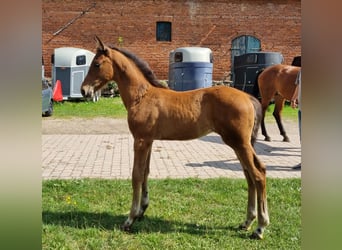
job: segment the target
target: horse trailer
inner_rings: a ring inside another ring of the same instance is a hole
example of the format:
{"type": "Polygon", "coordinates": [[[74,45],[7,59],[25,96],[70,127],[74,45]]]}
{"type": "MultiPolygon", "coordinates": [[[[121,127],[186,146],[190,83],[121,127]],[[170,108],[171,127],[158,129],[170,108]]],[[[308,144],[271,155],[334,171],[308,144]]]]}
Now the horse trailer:
{"type": "Polygon", "coordinates": [[[81,98],[83,97],[80,90],[83,81],[88,72],[91,63],[95,55],[93,52],[84,49],[71,47],[63,47],[55,49],[51,57],[52,69],[52,83],[55,84],[57,80],[61,81],[63,100],[74,98],[81,98]]]}
{"type": "Polygon", "coordinates": [[[257,97],[258,93],[257,78],[260,73],[267,67],[276,64],[281,64],[284,60],[282,54],[277,52],[257,52],[253,53],[248,53],[234,57],[234,62],[232,76],[233,87],[244,91],[257,97]]]}
{"type": "Polygon", "coordinates": [[[212,84],[213,60],[212,52],[209,48],[197,47],[181,47],[183,48],[178,48],[170,52],[169,59],[169,75],[168,84],[171,89],[178,91],[183,91],[207,87],[210,87],[212,84]]]}
{"type": "Polygon", "coordinates": [[[292,66],[296,66],[301,67],[301,56],[296,56],[295,58],[294,56],[292,63],[291,64],[292,66]]]}

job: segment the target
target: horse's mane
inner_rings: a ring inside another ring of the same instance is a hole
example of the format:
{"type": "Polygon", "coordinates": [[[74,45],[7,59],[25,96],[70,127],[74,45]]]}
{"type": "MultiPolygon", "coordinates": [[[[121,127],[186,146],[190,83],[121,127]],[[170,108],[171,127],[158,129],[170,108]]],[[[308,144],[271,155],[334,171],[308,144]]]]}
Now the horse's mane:
{"type": "Polygon", "coordinates": [[[131,52],[127,50],[118,48],[114,46],[109,47],[121,53],[133,61],[138,68],[142,72],[144,76],[153,86],[161,88],[168,88],[168,87],[160,83],[154,73],[150,68],[147,62],[139,58],[134,54],[131,52]]]}

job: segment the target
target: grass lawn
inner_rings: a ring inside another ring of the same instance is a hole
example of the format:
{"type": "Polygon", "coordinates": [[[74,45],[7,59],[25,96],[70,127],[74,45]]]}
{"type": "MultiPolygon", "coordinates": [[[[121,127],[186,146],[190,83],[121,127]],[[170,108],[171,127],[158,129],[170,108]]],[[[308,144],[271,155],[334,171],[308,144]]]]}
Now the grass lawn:
{"type": "Polygon", "coordinates": [[[127,112],[120,97],[111,98],[107,98],[101,97],[98,102],[87,101],[79,100],[56,102],[54,104],[54,109],[53,118],[87,118],[102,117],[119,118],[123,118],[127,116],[127,112]]]}
{"type": "Polygon", "coordinates": [[[150,206],[146,212],[144,220],[135,222],[132,233],[122,232],[119,228],[126,218],[129,210],[131,198],[131,183],[127,180],[106,180],[92,179],[70,180],[53,180],[43,181],[42,194],[43,212],[42,241],[43,249],[152,249],[300,249],[301,239],[301,186],[300,179],[267,179],[269,212],[271,223],[265,233],[265,239],[260,241],[249,239],[250,232],[241,231],[236,228],[245,218],[245,214],[247,199],[247,185],[245,179],[236,179],[219,178],[206,180],[194,179],[179,179],[150,180],[150,206]]]}
{"type": "MultiPolygon", "coordinates": [[[[216,178],[204,180],[198,179],[176,179],[150,180],[150,206],[146,212],[144,220],[135,222],[132,233],[122,232],[119,228],[127,217],[129,211],[131,199],[131,182],[127,180],[108,180],[92,179],[70,180],[44,180],[42,186],[42,243],[43,249],[133,249],[244,249],[301,249],[301,179],[267,179],[268,202],[271,224],[265,231],[265,239],[261,241],[248,239],[251,232],[240,231],[236,227],[245,219],[247,202],[247,182],[243,179],[216,178]]],[[[127,114],[120,97],[114,98],[101,98],[97,103],[82,101],[67,101],[54,104],[54,118],[70,118],[74,117],[87,118],[99,117],[120,118],[125,118],[127,114]]],[[[297,111],[286,105],[283,111],[283,119],[297,120],[297,111]]],[[[266,121],[274,122],[272,104],[266,114],[266,121]]]]}
{"type": "MultiPolygon", "coordinates": [[[[298,117],[298,109],[293,109],[290,105],[290,103],[285,103],[284,107],[282,111],[282,117],[283,121],[288,120],[293,121],[297,121],[298,117]]],[[[266,111],[265,118],[265,122],[275,122],[275,119],[272,114],[274,109],[274,104],[271,104],[266,111]]]]}
{"type": "MultiPolygon", "coordinates": [[[[56,103],[54,103],[54,112],[53,117],[58,118],[70,118],[74,117],[85,118],[91,118],[99,116],[101,117],[120,118],[124,118],[128,115],[120,97],[111,98],[107,98],[101,97],[98,102],[76,101],[67,101],[56,103]]],[[[296,120],[297,118],[297,109],[292,109],[289,104],[286,104],[284,108],[282,113],[283,119],[296,120]]],[[[266,113],[266,122],[276,122],[272,115],[274,104],[271,104],[268,109],[266,113]]]]}

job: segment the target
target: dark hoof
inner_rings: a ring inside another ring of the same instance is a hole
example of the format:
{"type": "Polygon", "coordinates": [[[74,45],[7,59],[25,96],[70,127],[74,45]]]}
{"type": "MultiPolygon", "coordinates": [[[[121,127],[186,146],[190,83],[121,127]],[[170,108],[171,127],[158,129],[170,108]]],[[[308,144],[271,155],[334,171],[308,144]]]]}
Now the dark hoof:
{"type": "Polygon", "coordinates": [[[301,170],[301,163],[299,163],[299,164],[291,168],[294,170],[301,170]]]}
{"type": "Polygon", "coordinates": [[[122,231],[130,233],[132,232],[132,226],[131,225],[127,225],[125,222],[124,224],[122,224],[120,228],[121,228],[122,231]]]}
{"type": "Polygon", "coordinates": [[[254,233],[249,237],[252,239],[262,240],[263,239],[263,235],[256,232],[252,232],[254,233]]]}
{"type": "Polygon", "coordinates": [[[127,227],[122,225],[121,228],[122,231],[129,233],[133,232],[132,231],[131,227],[127,227]]]}
{"type": "Polygon", "coordinates": [[[284,137],[283,142],[290,142],[290,139],[288,137],[284,137]]]}
{"type": "Polygon", "coordinates": [[[270,137],[265,137],[264,141],[265,139],[265,141],[269,141],[270,143],[271,139],[270,137]]]}
{"type": "Polygon", "coordinates": [[[252,239],[256,239],[260,240],[263,239],[263,230],[259,228],[257,228],[252,234],[250,237],[252,239]]]}

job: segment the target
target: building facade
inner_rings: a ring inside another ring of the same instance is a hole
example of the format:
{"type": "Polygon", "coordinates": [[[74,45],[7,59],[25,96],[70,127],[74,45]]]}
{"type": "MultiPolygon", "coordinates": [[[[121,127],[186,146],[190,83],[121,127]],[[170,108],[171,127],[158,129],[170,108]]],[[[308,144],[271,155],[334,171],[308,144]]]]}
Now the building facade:
{"type": "Polygon", "coordinates": [[[159,80],[168,79],[169,55],[172,50],[180,47],[197,46],[210,48],[213,52],[214,63],[213,72],[213,80],[221,80],[229,74],[234,56],[247,52],[264,51],[280,52],[284,57],[284,64],[290,64],[295,56],[301,55],[301,0],[276,0],[272,1],[260,0],[199,0],[195,1],[185,0],[105,0],[99,1],[75,0],[42,0],[42,51],[45,64],[45,70],[46,76],[51,76],[51,56],[55,48],[64,47],[77,47],[95,51],[94,35],[99,36],[101,40],[110,45],[120,46],[131,51],[149,63],[159,80]]]}

